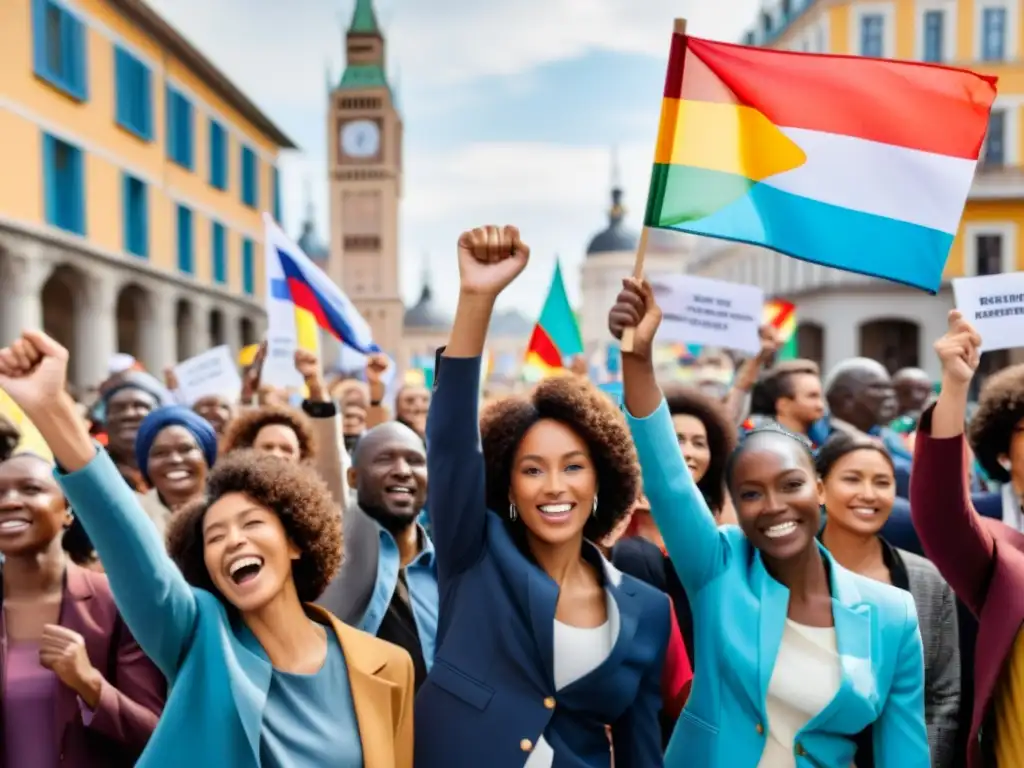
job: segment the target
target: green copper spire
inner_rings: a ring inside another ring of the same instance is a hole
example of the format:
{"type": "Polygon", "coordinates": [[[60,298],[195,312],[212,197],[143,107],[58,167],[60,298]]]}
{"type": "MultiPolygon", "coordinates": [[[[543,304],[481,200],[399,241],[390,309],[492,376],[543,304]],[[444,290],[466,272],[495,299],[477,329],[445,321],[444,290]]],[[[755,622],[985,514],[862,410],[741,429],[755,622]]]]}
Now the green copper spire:
{"type": "Polygon", "coordinates": [[[349,30],[349,34],[375,34],[379,35],[380,31],[373,4],[373,0],[356,0],[352,21],[349,30]]]}

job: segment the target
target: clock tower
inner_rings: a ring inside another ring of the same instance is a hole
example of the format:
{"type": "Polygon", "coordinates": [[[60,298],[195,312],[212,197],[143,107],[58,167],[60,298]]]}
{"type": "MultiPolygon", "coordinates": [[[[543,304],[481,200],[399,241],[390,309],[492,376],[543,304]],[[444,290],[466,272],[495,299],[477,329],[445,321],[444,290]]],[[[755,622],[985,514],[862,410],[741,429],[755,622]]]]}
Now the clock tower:
{"type": "MultiPolygon", "coordinates": [[[[398,217],[401,192],[402,154],[402,125],[386,75],[385,43],[371,0],[356,0],[352,21],[346,35],[347,64],[339,84],[331,91],[328,113],[330,230],[331,234],[327,272],[334,282],[341,287],[372,328],[375,342],[396,359],[403,331],[404,308],[399,289],[399,231],[398,217]]],[[[335,360],[334,344],[325,349],[327,362],[335,360]]]]}

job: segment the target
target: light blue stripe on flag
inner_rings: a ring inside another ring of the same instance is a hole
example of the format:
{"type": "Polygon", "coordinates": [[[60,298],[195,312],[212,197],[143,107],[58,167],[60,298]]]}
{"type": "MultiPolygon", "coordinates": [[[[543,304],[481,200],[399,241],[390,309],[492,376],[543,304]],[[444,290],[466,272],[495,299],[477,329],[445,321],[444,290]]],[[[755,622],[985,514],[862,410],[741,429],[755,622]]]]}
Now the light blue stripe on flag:
{"type": "Polygon", "coordinates": [[[291,301],[291,293],[287,284],[286,280],[280,279],[271,280],[271,297],[278,300],[291,301]]]}
{"type": "Polygon", "coordinates": [[[679,231],[762,246],[811,262],[850,272],[881,278],[919,288],[934,294],[939,290],[945,265],[954,236],[949,233],[896,220],[843,208],[778,190],[762,183],[754,186],[746,196],[703,218],[678,224],[670,227],[679,231]]]}

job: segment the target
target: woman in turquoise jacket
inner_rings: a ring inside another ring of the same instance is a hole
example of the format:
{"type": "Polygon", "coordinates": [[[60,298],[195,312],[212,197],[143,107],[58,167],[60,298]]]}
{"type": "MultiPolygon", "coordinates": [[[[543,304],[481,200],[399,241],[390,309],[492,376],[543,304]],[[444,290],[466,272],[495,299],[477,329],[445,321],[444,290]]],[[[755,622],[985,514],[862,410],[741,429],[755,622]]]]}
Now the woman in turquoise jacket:
{"type": "Polygon", "coordinates": [[[693,609],[696,666],[692,691],[666,752],[665,765],[703,768],[851,768],[857,734],[871,726],[874,768],[928,768],[930,761],[924,716],[924,677],[922,644],[912,597],[900,589],[854,574],[838,565],[818,543],[820,490],[809,446],[801,438],[777,428],[755,430],[728,459],[726,482],[740,525],[718,527],[679,452],[670,415],[655,378],[649,350],[662,316],[649,285],[629,278],[609,316],[610,330],[618,338],[626,327],[634,330],[633,351],[623,354],[624,403],[641,464],[644,486],[653,515],[693,609]]]}
{"type": "Polygon", "coordinates": [[[92,443],[66,391],[68,351],[42,333],[27,331],[9,347],[0,349],[0,384],[42,434],[59,465],[58,480],[103,562],[117,606],[140,646],[169,681],[170,691],[161,719],[137,765],[146,768],[413,768],[413,666],[406,651],[346,625],[312,604],[339,567],[342,537],[336,506],[323,482],[308,468],[266,454],[239,452],[218,462],[207,481],[205,498],[175,512],[170,523],[167,546],[106,453],[92,443]]]}

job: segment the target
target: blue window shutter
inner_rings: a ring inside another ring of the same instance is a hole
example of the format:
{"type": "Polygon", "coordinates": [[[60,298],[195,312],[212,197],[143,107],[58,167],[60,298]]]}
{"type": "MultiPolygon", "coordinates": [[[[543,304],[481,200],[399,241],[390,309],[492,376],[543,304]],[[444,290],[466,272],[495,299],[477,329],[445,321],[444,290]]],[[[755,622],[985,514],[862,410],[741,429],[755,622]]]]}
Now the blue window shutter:
{"type": "Polygon", "coordinates": [[[279,224],[282,220],[280,182],[280,174],[278,169],[275,165],[272,169],[273,199],[272,203],[273,207],[273,217],[279,224]]]}
{"type": "Polygon", "coordinates": [[[213,277],[215,282],[219,284],[225,284],[227,281],[227,275],[225,231],[224,226],[218,222],[211,222],[213,265],[213,277]]]}
{"type": "Polygon", "coordinates": [[[55,161],[55,139],[48,134],[44,134],[42,145],[43,151],[44,191],[44,204],[46,221],[53,226],[57,224],[57,185],[55,161]]]}
{"type": "Polygon", "coordinates": [[[121,47],[115,45],[114,49],[115,57],[115,121],[122,125],[130,125],[129,106],[130,76],[127,55],[121,47]]]}
{"type": "Polygon", "coordinates": [[[140,181],[139,189],[140,224],[139,231],[140,244],[139,255],[144,258],[148,258],[149,231],[148,222],[148,186],[140,181]]]}
{"type": "Polygon", "coordinates": [[[190,275],[194,272],[193,257],[193,246],[192,215],[191,209],[179,204],[177,209],[178,215],[177,227],[178,243],[178,263],[179,271],[190,275]]]}
{"type": "Polygon", "coordinates": [[[127,174],[122,174],[122,225],[123,249],[127,252],[134,253],[134,220],[135,216],[132,183],[131,177],[127,174]]]}
{"type": "Polygon", "coordinates": [[[248,295],[254,295],[255,273],[253,241],[248,238],[243,238],[242,266],[243,290],[248,295]]]}
{"type": "Polygon", "coordinates": [[[176,138],[175,123],[175,107],[174,92],[170,86],[165,86],[165,133],[166,155],[173,160],[176,158],[175,151],[176,138]]]}
{"type": "Polygon", "coordinates": [[[73,86],[82,101],[87,101],[89,96],[88,79],[88,54],[87,50],[88,30],[84,23],[76,17],[72,17],[72,35],[74,56],[71,60],[71,66],[73,74],[73,86]]]}
{"type": "Polygon", "coordinates": [[[141,81],[138,95],[141,101],[140,111],[141,129],[145,137],[151,140],[153,135],[153,104],[151,84],[152,76],[149,68],[140,64],[139,69],[139,74],[141,81]]]}
{"type": "Polygon", "coordinates": [[[76,148],[71,152],[71,174],[72,196],[71,205],[74,231],[84,235],[86,231],[85,182],[84,176],[85,172],[83,152],[76,148]]]}
{"type": "Polygon", "coordinates": [[[46,10],[46,0],[32,0],[32,25],[34,70],[36,75],[42,77],[48,77],[47,68],[47,46],[45,18],[46,10]]]}
{"type": "Polygon", "coordinates": [[[192,103],[181,96],[183,105],[182,111],[183,127],[183,149],[185,162],[185,166],[191,170],[194,165],[194,126],[192,103]]]}

